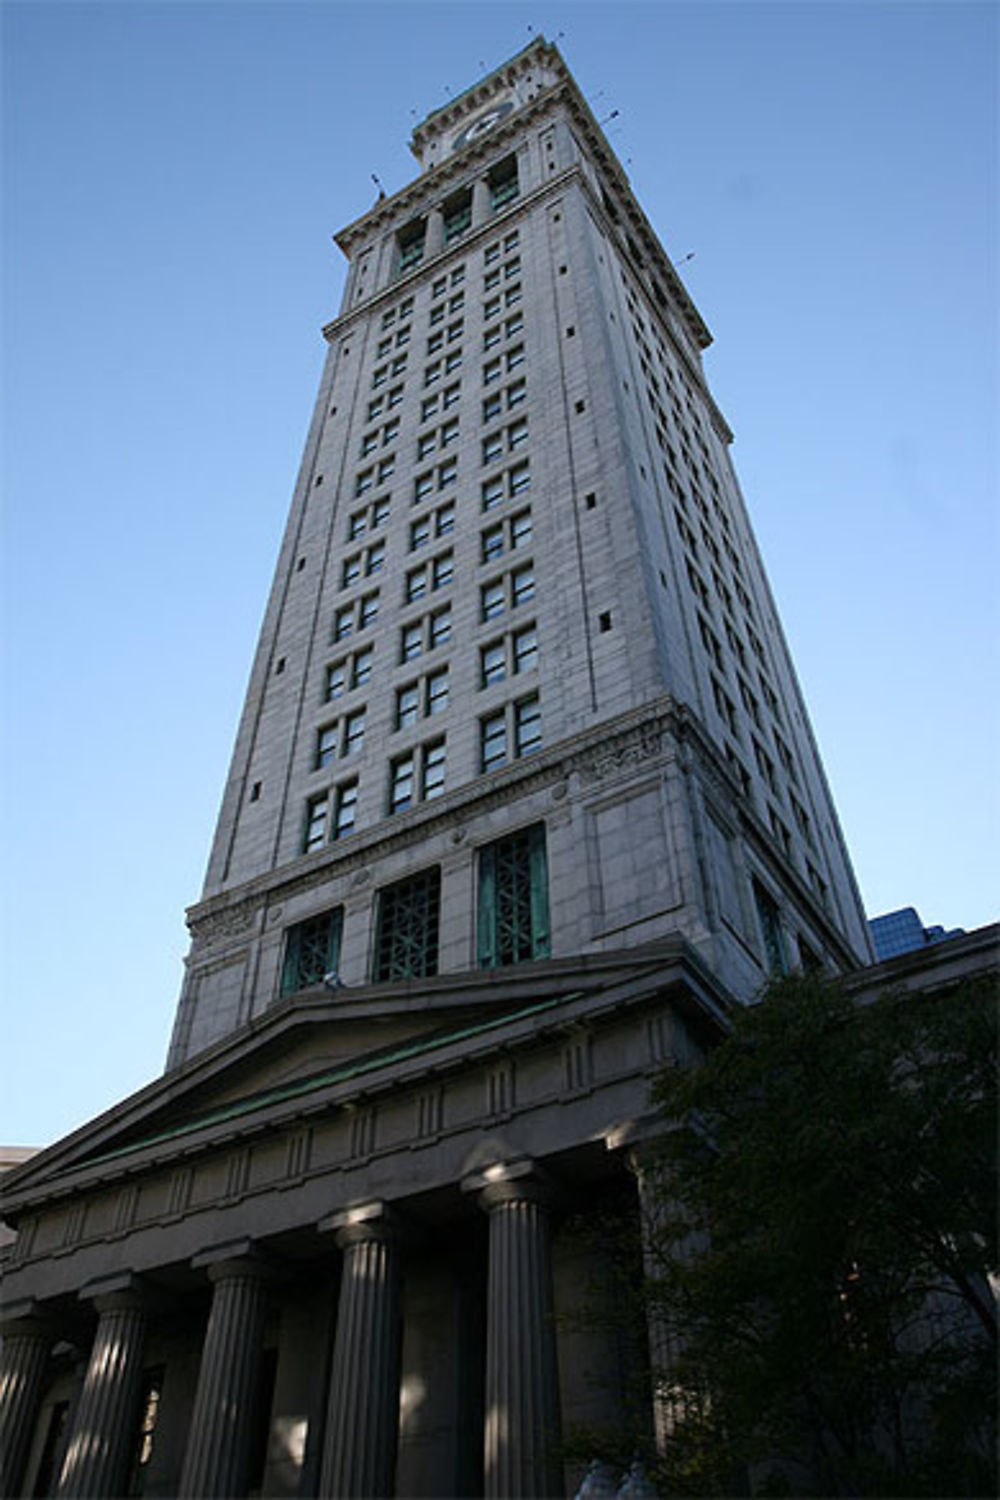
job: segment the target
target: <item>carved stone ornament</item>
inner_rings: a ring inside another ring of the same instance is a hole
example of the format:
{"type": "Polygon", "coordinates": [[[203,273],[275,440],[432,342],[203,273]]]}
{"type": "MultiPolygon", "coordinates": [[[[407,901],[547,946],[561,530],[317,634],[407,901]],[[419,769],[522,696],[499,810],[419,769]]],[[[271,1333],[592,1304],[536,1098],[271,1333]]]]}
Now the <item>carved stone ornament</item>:
{"type": "Polygon", "coordinates": [[[217,938],[233,936],[247,932],[254,924],[259,907],[259,903],[255,901],[244,901],[222,910],[189,920],[189,929],[195,941],[208,942],[217,938]]]}
{"type": "Polygon", "coordinates": [[[584,751],[574,758],[574,768],[583,780],[589,782],[599,781],[641,765],[662,753],[667,736],[665,724],[660,720],[640,724],[602,743],[584,751]]]}

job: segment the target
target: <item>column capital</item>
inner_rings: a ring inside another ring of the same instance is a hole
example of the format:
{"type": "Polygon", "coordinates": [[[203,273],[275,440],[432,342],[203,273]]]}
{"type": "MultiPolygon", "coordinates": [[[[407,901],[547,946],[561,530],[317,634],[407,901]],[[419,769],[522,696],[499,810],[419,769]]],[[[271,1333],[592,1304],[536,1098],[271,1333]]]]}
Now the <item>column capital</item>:
{"type": "Polygon", "coordinates": [[[94,1279],[84,1285],[78,1293],[78,1300],[90,1302],[99,1313],[118,1310],[144,1311],[149,1305],[146,1290],[140,1278],[128,1270],[94,1279]]]}
{"type": "Polygon", "coordinates": [[[193,1270],[205,1270],[209,1282],[213,1284],[223,1280],[238,1278],[270,1279],[278,1274],[278,1269],[269,1255],[251,1237],[216,1244],[196,1253],[189,1262],[193,1270]]]}
{"type": "Polygon", "coordinates": [[[488,1212],[497,1207],[510,1202],[533,1202],[543,1207],[550,1205],[553,1196],[551,1184],[547,1176],[532,1158],[525,1157],[505,1162],[498,1162],[469,1174],[462,1179],[461,1186],[463,1192],[476,1194],[480,1205],[488,1212]]]}
{"type": "Polygon", "coordinates": [[[321,1220],[317,1226],[320,1233],[333,1233],[339,1248],[343,1249],[355,1244],[372,1241],[395,1242],[400,1238],[401,1226],[398,1214],[384,1201],[377,1200],[336,1211],[321,1220]]]}
{"type": "Polygon", "coordinates": [[[32,1296],[8,1303],[0,1311],[0,1330],[6,1338],[22,1336],[45,1338],[54,1336],[58,1326],[56,1321],[48,1310],[32,1296]]]}

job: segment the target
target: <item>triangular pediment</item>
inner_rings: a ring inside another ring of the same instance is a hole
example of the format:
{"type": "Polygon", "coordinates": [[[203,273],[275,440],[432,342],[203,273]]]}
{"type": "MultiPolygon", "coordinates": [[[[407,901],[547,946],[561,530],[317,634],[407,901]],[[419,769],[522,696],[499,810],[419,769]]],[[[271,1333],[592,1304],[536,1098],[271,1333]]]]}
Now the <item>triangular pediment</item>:
{"type": "Polygon", "coordinates": [[[99,1179],[129,1175],[181,1153],[260,1128],[263,1123],[325,1108],[326,1102],[382,1087],[396,1074],[455,1065],[465,1049],[480,1056],[483,1046],[506,1046],[511,1036],[530,1039],[533,1027],[551,1024],[563,1011],[635,986],[662,982],[679,958],[688,977],[692,955],[681,943],[646,951],[531,964],[508,970],[482,972],[333,992],[317,989],[292,998],[143,1089],[6,1176],[4,1195],[16,1213],[19,1205],[99,1179]]]}

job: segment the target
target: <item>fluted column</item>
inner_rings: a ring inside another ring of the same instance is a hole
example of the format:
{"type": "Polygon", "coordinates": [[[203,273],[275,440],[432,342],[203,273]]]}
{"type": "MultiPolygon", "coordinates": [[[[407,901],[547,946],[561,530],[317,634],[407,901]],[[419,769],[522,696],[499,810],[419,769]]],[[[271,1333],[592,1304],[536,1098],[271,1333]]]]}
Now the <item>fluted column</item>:
{"type": "Polygon", "coordinates": [[[2,1328],[3,1342],[0,1354],[0,1493],[7,1498],[20,1493],[31,1440],[36,1424],[43,1394],[46,1368],[53,1339],[53,1329],[38,1314],[33,1304],[9,1309],[2,1328]]]}
{"type": "Polygon", "coordinates": [[[80,1294],[93,1302],[99,1316],[81,1396],[76,1411],[57,1492],[62,1500],[72,1497],[98,1497],[105,1500],[126,1494],[140,1399],[146,1316],[142,1294],[129,1277],[123,1289],[92,1296],[85,1291],[80,1294]]]}
{"type": "MultiPolygon", "coordinates": [[[[676,1372],[681,1343],[654,1299],[647,1298],[646,1323],[652,1381],[653,1424],[656,1449],[661,1456],[665,1455],[679,1420],[684,1417],[697,1397],[695,1392],[677,1385],[676,1372]]],[[[662,1259],[666,1251],[663,1239],[663,1226],[670,1213],[669,1183],[656,1157],[655,1142],[648,1143],[629,1151],[627,1160],[637,1182],[644,1277],[647,1285],[653,1285],[663,1273],[662,1259]]],[[[683,1260],[694,1253],[700,1241],[695,1235],[685,1241],[671,1244],[670,1254],[683,1260]]]]}
{"type": "Polygon", "coordinates": [[[472,225],[477,226],[490,217],[492,207],[491,202],[491,190],[488,182],[484,179],[478,179],[473,183],[472,194],[472,225]]]}
{"type": "Polygon", "coordinates": [[[379,1204],[333,1216],[320,1227],[335,1230],[343,1261],[320,1483],[321,1497],[383,1497],[393,1493],[398,1430],[400,1338],[400,1255],[396,1228],[386,1208],[379,1204]]]}
{"type": "Polygon", "coordinates": [[[235,1497],[245,1495],[249,1479],[254,1401],[259,1377],[266,1309],[266,1267],[247,1245],[243,1254],[207,1254],[195,1259],[194,1265],[206,1265],[214,1290],[200,1366],[194,1406],[179,1489],[181,1497],[235,1497]]]}
{"type": "Polygon", "coordinates": [[[489,1214],[489,1248],[484,1446],[484,1482],[486,1497],[553,1497],[564,1493],[560,1448],[560,1409],[554,1316],[548,1195],[531,1162],[518,1162],[491,1169],[464,1184],[479,1193],[479,1203],[489,1214]]]}
{"type": "Polygon", "coordinates": [[[428,260],[442,249],[444,244],[444,217],[441,209],[435,207],[428,212],[425,236],[424,259],[428,260]]]}

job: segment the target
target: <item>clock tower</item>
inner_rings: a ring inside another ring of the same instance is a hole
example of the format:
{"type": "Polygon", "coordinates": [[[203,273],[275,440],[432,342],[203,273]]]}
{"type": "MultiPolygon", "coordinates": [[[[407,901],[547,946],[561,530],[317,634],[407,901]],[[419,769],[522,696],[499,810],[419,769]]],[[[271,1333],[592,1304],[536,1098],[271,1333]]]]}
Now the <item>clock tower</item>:
{"type": "Polygon", "coordinates": [[[452,155],[496,132],[509,117],[549,87],[568,76],[564,65],[555,50],[535,41],[500,68],[427,117],[414,132],[410,147],[424,171],[432,170],[452,155]]]}

